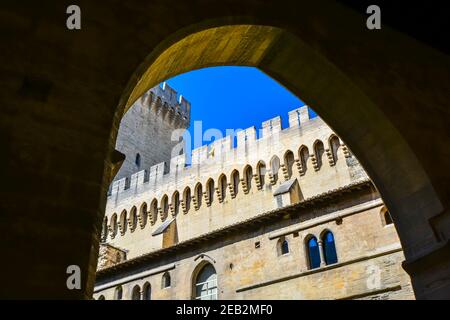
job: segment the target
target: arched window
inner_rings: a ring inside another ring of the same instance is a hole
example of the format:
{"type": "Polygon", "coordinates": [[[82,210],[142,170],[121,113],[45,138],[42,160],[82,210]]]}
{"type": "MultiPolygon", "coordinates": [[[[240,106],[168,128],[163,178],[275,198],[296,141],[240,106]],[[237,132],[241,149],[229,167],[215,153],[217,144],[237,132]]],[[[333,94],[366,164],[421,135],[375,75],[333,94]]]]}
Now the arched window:
{"type": "Polygon", "coordinates": [[[195,298],[197,300],[217,300],[218,293],[217,280],[217,276],[215,268],[209,263],[205,264],[195,278],[194,286],[195,298]]]}
{"type": "Polygon", "coordinates": [[[231,178],[232,178],[232,182],[233,186],[234,194],[237,195],[239,190],[239,172],[237,170],[233,170],[231,178]]]}
{"type": "Polygon", "coordinates": [[[97,300],[105,300],[105,296],[104,295],[100,295],[97,300]]]}
{"type": "Polygon", "coordinates": [[[123,290],[121,286],[119,286],[115,288],[115,294],[114,296],[115,300],[122,300],[123,290]]]}
{"type": "Polygon", "coordinates": [[[221,177],[219,179],[220,194],[222,199],[222,201],[226,198],[227,180],[225,175],[221,175],[221,177]]]}
{"type": "Polygon", "coordinates": [[[122,235],[125,234],[125,233],[127,229],[127,211],[125,210],[123,210],[120,217],[120,230],[122,235]]]}
{"type": "Polygon", "coordinates": [[[278,254],[280,255],[284,255],[289,253],[289,244],[287,238],[286,240],[284,236],[278,240],[278,254]]]}
{"type": "Polygon", "coordinates": [[[338,137],[334,135],[333,134],[329,140],[330,147],[330,151],[331,150],[334,162],[337,162],[338,158],[338,150],[340,146],[340,141],[338,137]]]}
{"type": "Polygon", "coordinates": [[[308,255],[309,267],[310,269],[314,269],[320,267],[321,262],[319,245],[316,237],[313,236],[307,239],[307,251],[308,255]]]}
{"type": "Polygon", "coordinates": [[[138,168],[140,167],[141,163],[141,157],[139,153],[137,153],[135,159],[135,163],[138,168]]]}
{"type": "Polygon", "coordinates": [[[209,179],[207,183],[207,192],[209,200],[209,204],[213,204],[212,203],[214,199],[214,181],[213,179],[209,179]]]}
{"type": "Polygon", "coordinates": [[[260,161],[257,166],[257,173],[259,177],[261,189],[265,184],[265,181],[266,167],[265,163],[262,161],[260,161]]]}
{"type": "Polygon", "coordinates": [[[280,160],[277,156],[273,156],[270,163],[271,171],[271,172],[273,176],[274,183],[276,183],[278,180],[278,174],[280,166],[280,160]]]}
{"type": "Polygon", "coordinates": [[[137,285],[135,285],[132,290],[132,295],[131,299],[134,300],[141,300],[141,294],[140,287],[137,285]]]}
{"type": "Polygon", "coordinates": [[[244,171],[246,186],[247,184],[247,189],[248,191],[251,190],[252,185],[252,181],[253,175],[252,168],[251,166],[247,166],[244,171]]]}
{"type": "Polygon", "coordinates": [[[305,146],[301,146],[299,150],[299,158],[300,160],[303,173],[307,170],[307,164],[309,157],[309,151],[307,147],[305,146]]]}
{"type": "Polygon", "coordinates": [[[141,299],[146,300],[151,300],[151,287],[150,283],[146,282],[143,287],[143,293],[142,291],[143,298],[141,299]]]}
{"type": "Polygon", "coordinates": [[[174,210],[174,214],[177,215],[179,211],[180,199],[178,191],[175,191],[173,195],[172,196],[172,205],[174,210]]]}
{"type": "Polygon", "coordinates": [[[168,196],[166,195],[164,195],[161,200],[161,207],[163,214],[164,217],[167,217],[169,209],[168,196]]]}
{"type": "Polygon", "coordinates": [[[390,211],[387,211],[384,213],[385,225],[388,225],[393,224],[393,221],[391,216],[389,212],[390,211]]]}
{"type": "Polygon", "coordinates": [[[111,226],[111,237],[113,238],[117,235],[118,229],[117,219],[117,215],[118,214],[114,213],[111,218],[110,222],[111,226]]]}
{"type": "Polygon", "coordinates": [[[322,157],[324,153],[324,146],[322,142],[323,141],[317,140],[314,145],[314,149],[315,155],[317,162],[317,168],[320,169],[323,163],[322,161],[322,157]]]}
{"type": "Polygon", "coordinates": [[[294,159],[294,155],[292,151],[288,150],[285,154],[284,159],[284,163],[286,167],[287,171],[288,178],[289,180],[292,176],[293,172],[294,159]]]}
{"type": "Polygon", "coordinates": [[[157,221],[158,213],[158,201],[155,199],[154,198],[151,204],[150,211],[151,221],[153,224],[157,221]]]}
{"type": "Polygon", "coordinates": [[[162,289],[171,287],[171,278],[169,272],[167,272],[163,274],[162,279],[162,289]]]}
{"type": "Polygon", "coordinates": [[[102,228],[101,239],[102,242],[106,241],[108,232],[108,219],[106,215],[103,220],[102,228]]]}
{"type": "Polygon", "coordinates": [[[385,226],[393,224],[393,221],[392,217],[386,207],[383,207],[381,210],[381,214],[382,222],[383,226],[385,226]]]}
{"type": "Polygon", "coordinates": [[[189,187],[187,187],[184,192],[183,201],[184,199],[185,209],[187,213],[190,209],[191,201],[191,191],[189,187]]]}
{"type": "Polygon", "coordinates": [[[137,225],[137,208],[134,206],[133,206],[130,212],[130,218],[129,216],[130,221],[131,229],[130,231],[132,232],[136,229],[137,225]]]}
{"type": "Polygon", "coordinates": [[[198,183],[195,189],[195,194],[197,205],[197,209],[201,207],[202,203],[203,193],[202,189],[202,185],[199,183],[198,183]]]}
{"type": "Polygon", "coordinates": [[[332,232],[331,231],[327,231],[323,234],[322,238],[323,248],[323,252],[324,258],[326,265],[333,264],[338,262],[336,250],[334,237],[332,232]]]}
{"type": "Polygon", "coordinates": [[[141,229],[145,228],[147,221],[148,218],[147,203],[144,202],[141,206],[139,212],[140,219],[140,223],[141,229]]]}

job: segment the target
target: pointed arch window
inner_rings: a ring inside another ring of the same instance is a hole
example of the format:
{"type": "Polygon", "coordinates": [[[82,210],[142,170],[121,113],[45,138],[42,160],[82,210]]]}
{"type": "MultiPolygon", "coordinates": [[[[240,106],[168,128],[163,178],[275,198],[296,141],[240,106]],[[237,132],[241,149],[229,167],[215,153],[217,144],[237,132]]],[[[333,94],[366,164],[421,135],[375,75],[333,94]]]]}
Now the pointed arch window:
{"type": "Polygon", "coordinates": [[[278,180],[278,174],[280,166],[280,159],[276,156],[274,156],[271,161],[270,165],[274,183],[276,183],[278,180]]]}
{"type": "Polygon", "coordinates": [[[140,219],[140,223],[141,229],[145,228],[147,222],[148,214],[147,207],[147,203],[144,202],[141,206],[139,212],[140,219]]]}
{"type": "Polygon", "coordinates": [[[164,217],[166,217],[168,213],[169,209],[168,196],[166,195],[165,194],[161,200],[161,208],[163,212],[164,217]]]}
{"type": "Polygon", "coordinates": [[[183,200],[184,200],[185,209],[186,213],[190,210],[191,200],[191,191],[189,187],[187,187],[184,192],[183,200]]]}
{"type": "Polygon", "coordinates": [[[314,269],[320,267],[321,262],[319,245],[316,237],[312,236],[307,241],[307,248],[309,267],[310,269],[314,269]]]}
{"type": "Polygon", "coordinates": [[[287,170],[287,178],[289,179],[291,178],[293,173],[294,155],[292,151],[288,150],[285,154],[284,161],[285,159],[285,166],[287,170]]]}
{"type": "Polygon", "coordinates": [[[169,272],[167,272],[163,274],[162,279],[162,289],[171,287],[171,277],[169,272]]]}
{"type": "Polygon", "coordinates": [[[234,194],[237,195],[239,190],[239,173],[236,169],[232,174],[232,179],[234,194]]]}
{"type": "Polygon", "coordinates": [[[120,217],[120,227],[121,235],[124,235],[126,233],[127,229],[127,211],[125,210],[123,210],[120,217]]]}
{"type": "Polygon", "coordinates": [[[156,223],[158,215],[158,201],[155,199],[154,199],[151,204],[150,209],[150,215],[152,224],[156,223]]]}
{"type": "Polygon", "coordinates": [[[327,231],[323,234],[322,238],[323,248],[323,253],[326,266],[327,265],[337,263],[338,261],[336,250],[335,241],[333,233],[331,231],[327,231]]]}
{"type": "Polygon", "coordinates": [[[283,236],[278,241],[278,251],[279,255],[284,255],[289,253],[289,244],[287,239],[283,236]]]}
{"type": "Polygon", "coordinates": [[[151,286],[149,282],[146,282],[143,287],[142,298],[144,300],[151,300],[151,286]]]}
{"type": "Polygon", "coordinates": [[[213,179],[209,179],[207,185],[207,191],[208,195],[209,205],[211,205],[214,199],[214,181],[213,179]]]}
{"type": "Polygon", "coordinates": [[[177,192],[176,190],[172,196],[172,204],[174,212],[174,215],[177,215],[179,211],[180,201],[178,190],[177,192]]]}
{"type": "Polygon", "coordinates": [[[226,176],[224,175],[222,175],[219,181],[220,188],[220,192],[222,200],[222,201],[226,198],[227,180],[226,176]]]}
{"type": "Polygon", "coordinates": [[[217,280],[217,276],[215,268],[209,263],[208,263],[200,270],[195,279],[194,287],[195,297],[193,297],[197,300],[217,300],[218,291],[217,280]]]}
{"type": "Polygon", "coordinates": [[[203,193],[202,189],[202,185],[200,184],[198,184],[196,188],[196,190],[195,194],[197,205],[197,209],[201,207],[202,203],[203,193]]]}
{"type": "Polygon", "coordinates": [[[261,188],[264,187],[265,183],[266,166],[264,162],[260,162],[257,167],[257,175],[258,173],[261,188]]]}
{"type": "Polygon", "coordinates": [[[299,156],[301,164],[303,174],[305,171],[306,173],[307,167],[309,156],[309,151],[307,147],[305,146],[301,146],[299,152],[299,156]]]}
{"type": "Polygon", "coordinates": [[[252,168],[251,166],[247,166],[247,168],[245,170],[245,179],[247,187],[247,190],[250,191],[252,186],[252,181],[253,175],[252,168]]]}
{"type": "Polygon", "coordinates": [[[115,300],[122,300],[123,294],[123,290],[121,286],[117,286],[119,287],[116,287],[115,291],[115,295],[114,296],[115,300]]]}
{"type": "Polygon", "coordinates": [[[111,218],[110,224],[111,228],[111,237],[114,238],[117,234],[118,230],[117,215],[118,214],[114,213],[111,218]]]}
{"type": "Polygon", "coordinates": [[[134,205],[131,210],[129,219],[130,219],[131,230],[129,231],[133,232],[136,229],[137,225],[137,209],[134,205]]]}
{"type": "Polygon", "coordinates": [[[141,294],[140,287],[137,285],[136,284],[133,288],[132,293],[132,295],[131,299],[134,300],[141,300],[141,294]]]}
{"type": "Polygon", "coordinates": [[[336,163],[338,159],[338,150],[340,146],[340,141],[338,137],[334,135],[330,138],[329,142],[330,146],[330,147],[332,154],[334,162],[336,163]]]}
{"type": "Polygon", "coordinates": [[[323,155],[325,151],[324,148],[323,142],[319,140],[314,144],[314,150],[317,163],[317,168],[319,169],[321,168],[323,163],[322,158],[323,155]]]}

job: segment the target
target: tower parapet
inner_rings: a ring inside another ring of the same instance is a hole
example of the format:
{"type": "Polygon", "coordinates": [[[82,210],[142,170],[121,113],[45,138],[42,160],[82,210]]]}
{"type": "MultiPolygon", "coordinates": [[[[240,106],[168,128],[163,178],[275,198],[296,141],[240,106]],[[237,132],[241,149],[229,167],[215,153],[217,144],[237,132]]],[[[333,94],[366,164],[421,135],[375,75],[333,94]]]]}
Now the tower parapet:
{"type": "MultiPolygon", "coordinates": [[[[149,169],[161,162],[165,162],[168,164],[171,160],[173,148],[180,142],[172,140],[172,135],[175,130],[184,130],[189,127],[190,119],[190,110],[191,106],[188,100],[180,95],[166,83],[150,88],[138,101],[136,101],[133,105],[125,114],[121,122],[116,143],[116,149],[124,154],[126,158],[115,178],[117,180],[128,177],[145,168],[149,169]]],[[[150,176],[154,176],[153,171],[149,170],[150,176]]]]}
{"type": "Polygon", "coordinates": [[[185,128],[189,127],[190,119],[190,111],[191,105],[189,101],[184,98],[181,94],[179,94],[165,82],[152,88],[141,97],[140,103],[147,106],[152,110],[163,117],[163,119],[167,121],[177,128],[185,128]]]}

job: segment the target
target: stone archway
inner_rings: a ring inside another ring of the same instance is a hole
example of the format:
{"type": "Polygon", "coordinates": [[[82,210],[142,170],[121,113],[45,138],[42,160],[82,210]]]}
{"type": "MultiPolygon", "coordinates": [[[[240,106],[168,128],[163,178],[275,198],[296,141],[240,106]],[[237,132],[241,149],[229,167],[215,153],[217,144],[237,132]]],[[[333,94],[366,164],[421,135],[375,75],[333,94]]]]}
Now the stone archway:
{"type": "Polygon", "coordinates": [[[194,69],[214,65],[247,65],[257,67],[298,95],[318,112],[342,138],[360,160],[383,196],[396,223],[406,256],[405,268],[411,274],[417,298],[449,297],[449,235],[450,173],[447,167],[450,116],[448,110],[450,60],[448,56],[386,26],[376,34],[364,28],[364,16],[336,1],[239,1],[235,0],[174,2],[157,0],[146,3],[132,0],[112,8],[100,2],[81,4],[85,23],[81,31],[69,33],[62,23],[63,4],[49,5],[29,4],[33,10],[12,4],[5,7],[3,13],[9,20],[10,35],[3,40],[1,54],[9,63],[3,66],[2,81],[12,90],[0,97],[3,107],[0,129],[4,155],[0,164],[1,175],[8,182],[2,190],[2,249],[6,264],[1,266],[1,273],[15,275],[3,282],[4,293],[12,297],[89,298],[92,294],[107,185],[121,160],[113,150],[119,121],[127,106],[152,85],[171,76],[194,69]],[[80,265],[82,272],[82,290],[68,290],[66,286],[66,267],[73,264],[80,265]]]}

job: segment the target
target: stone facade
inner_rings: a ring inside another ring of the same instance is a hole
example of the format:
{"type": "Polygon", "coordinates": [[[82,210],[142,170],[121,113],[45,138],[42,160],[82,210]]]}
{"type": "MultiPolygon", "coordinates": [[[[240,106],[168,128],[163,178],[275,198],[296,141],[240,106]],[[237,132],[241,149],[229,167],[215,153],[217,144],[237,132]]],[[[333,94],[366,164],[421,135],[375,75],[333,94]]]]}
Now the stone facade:
{"type": "MultiPolygon", "coordinates": [[[[186,166],[185,154],[155,163],[147,169],[131,173],[130,177],[119,177],[112,184],[108,198],[102,236],[103,243],[126,250],[126,260],[116,264],[99,264],[94,299],[116,299],[119,288],[123,299],[137,298],[137,294],[154,299],[189,299],[199,297],[194,288],[206,265],[215,269],[213,293],[201,295],[224,299],[414,299],[409,277],[400,266],[404,258],[396,231],[380,196],[357,160],[347,147],[319,117],[310,118],[308,106],[289,112],[289,128],[282,129],[280,117],[263,122],[261,136],[257,139],[255,127],[238,132],[237,145],[234,149],[231,136],[192,151],[192,165],[186,166]],[[310,243],[313,238],[317,242],[320,265],[314,265],[310,243]],[[337,259],[332,261],[327,238],[330,234],[337,259]]],[[[138,108],[146,108],[146,103],[144,98],[138,108]]]]}
{"type": "Polygon", "coordinates": [[[116,143],[116,149],[126,155],[126,159],[114,179],[116,180],[127,177],[143,168],[149,168],[155,164],[166,161],[172,157],[171,152],[179,142],[172,138],[172,133],[178,129],[180,133],[189,126],[190,118],[190,103],[180,95],[167,84],[163,82],[162,86],[156,86],[143,95],[123,117],[120,125],[116,143]]]}

